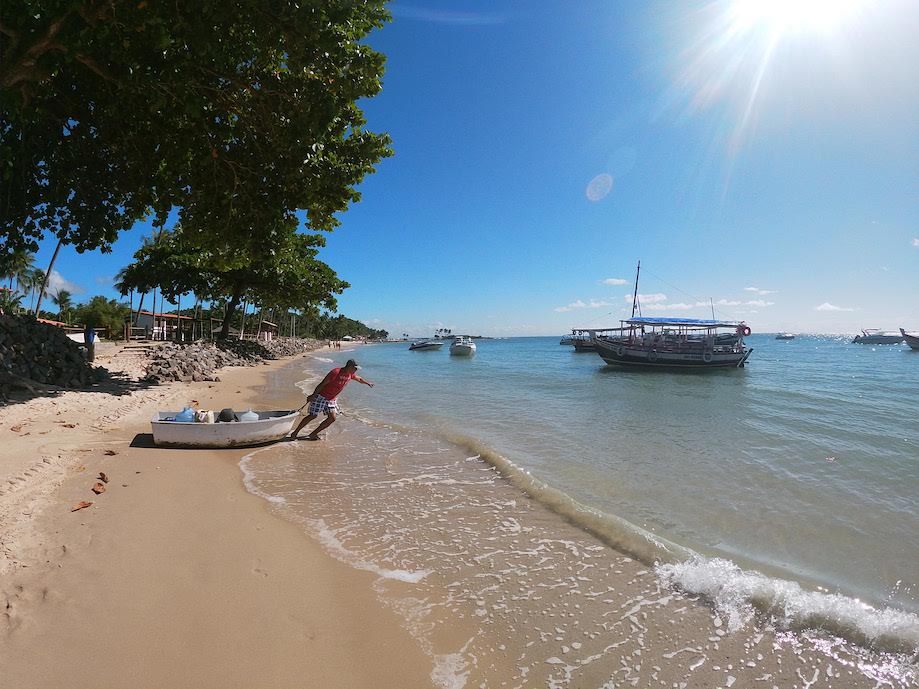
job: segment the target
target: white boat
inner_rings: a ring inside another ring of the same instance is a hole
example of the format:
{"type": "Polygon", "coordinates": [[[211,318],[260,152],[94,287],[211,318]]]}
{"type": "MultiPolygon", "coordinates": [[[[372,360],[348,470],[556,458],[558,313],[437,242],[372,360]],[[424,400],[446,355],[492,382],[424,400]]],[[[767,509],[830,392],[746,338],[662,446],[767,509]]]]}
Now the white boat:
{"type": "MultiPolygon", "coordinates": [[[[263,444],[279,440],[290,433],[299,415],[299,410],[280,410],[278,411],[258,411],[258,420],[208,423],[174,421],[179,411],[160,411],[155,413],[151,421],[153,439],[155,446],[174,447],[219,448],[244,447],[263,444]]],[[[233,415],[238,419],[241,413],[233,415]]]]}
{"type": "Polygon", "coordinates": [[[426,351],[439,350],[444,344],[443,340],[439,342],[435,341],[420,341],[418,342],[414,342],[410,345],[409,350],[418,351],[426,351]]]}
{"type": "Polygon", "coordinates": [[[456,338],[450,347],[450,354],[460,356],[470,356],[476,353],[476,345],[471,338],[461,336],[456,338]]]}
{"type": "Polygon", "coordinates": [[[794,340],[796,336],[790,333],[780,333],[775,336],[776,341],[777,340],[785,341],[790,340],[794,340]]]}
{"type": "Polygon", "coordinates": [[[919,332],[910,333],[901,328],[900,331],[905,341],[911,349],[919,351],[919,332]]]}
{"type": "Polygon", "coordinates": [[[905,339],[902,334],[891,332],[884,332],[878,329],[863,329],[862,334],[855,337],[852,343],[885,345],[888,344],[898,344],[905,339]]]}

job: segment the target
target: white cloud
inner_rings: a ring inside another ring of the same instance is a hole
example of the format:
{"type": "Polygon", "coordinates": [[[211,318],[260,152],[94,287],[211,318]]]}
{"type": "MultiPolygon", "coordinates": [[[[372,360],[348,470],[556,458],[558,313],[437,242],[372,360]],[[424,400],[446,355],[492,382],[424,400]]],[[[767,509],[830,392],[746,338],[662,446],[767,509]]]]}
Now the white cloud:
{"type": "Polygon", "coordinates": [[[751,306],[762,307],[767,307],[775,304],[774,302],[762,300],[751,300],[746,302],[745,301],[745,305],[751,306]]]}
{"type": "Polygon", "coordinates": [[[109,275],[101,275],[95,277],[95,282],[100,285],[111,285],[114,280],[113,276],[109,275]]]}
{"type": "Polygon", "coordinates": [[[721,299],[714,303],[719,306],[738,306],[742,304],[742,301],[721,299]]]}
{"type": "Polygon", "coordinates": [[[857,310],[853,308],[841,307],[826,302],[813,308],[814,310],[821,311],[830,311],[835,312],[848,311],[852,311],[857,310]]]}
{"type": "Polygon", "coordinates": [[[557,307],[553,310],[556,312],[567,312],[578,309],[583,309],[588,308],[592,309],[613,306],[609,301],[593,299],[586,303],[579,299],[574,302],[562,307],[557,307]]]}
{"type": "Polygon", "coordinates": [[[65,278],[56,270],[52,269],[48,277],[47,286],[47,293],[50,295],[55,295],[61,290],[66,290],[75,295],[81,294],[85,292],[85,288],[65,278]]]}
{"type": "MultiPolygon", "coordinates": [[[[667,296],[662,293],[657,293],[653,294],[638,294],[638,300],[642,305],[663,302],[667,300],[667,296]]],[[[624,301],[631,303],[633,298],[632,295],[624,295],[624,301]]]]}
{"type": "Polygon", "coordinates": [[[603,284],[616,286],[628,284],[625,279],[617,278],[607,278],[602,281],[603,284]]]}
{"type": "Polygon", "coordinates": [[[743,291],[753,292],[759,295],[764,296],[770,294],[776,293],[776,290],[771,290],[763,289],[756,287],[745,287],[743,291]]]}
{"type": "Polygon", "coordinates": [[[912,246],[915,247],[919,247],[919,238],[914,238],[912,241],[912,246]]]}
{"type": "Polygon", "coordinates": [[[668,304],[660,303],[651,303],[646,305],[642,305],[642,310],[653,311],[670,311],[689,310],[694,308],[698,308],[701,304],[678,303],[680,302],[668,304]]]}

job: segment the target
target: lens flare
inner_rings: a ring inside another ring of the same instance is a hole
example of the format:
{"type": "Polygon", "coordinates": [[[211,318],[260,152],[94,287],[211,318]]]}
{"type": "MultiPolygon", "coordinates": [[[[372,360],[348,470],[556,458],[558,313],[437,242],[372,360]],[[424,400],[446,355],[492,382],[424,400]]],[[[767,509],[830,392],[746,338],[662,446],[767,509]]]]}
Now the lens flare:
{"type": "Polygon", "coordinates": [[[608,173],[601,173],[593,178],[588,185],[586,191],[586,195],[589,200],[593,202],[597,202],[605,197],[611,192],[613,185],[613,177],[608,173]]]}

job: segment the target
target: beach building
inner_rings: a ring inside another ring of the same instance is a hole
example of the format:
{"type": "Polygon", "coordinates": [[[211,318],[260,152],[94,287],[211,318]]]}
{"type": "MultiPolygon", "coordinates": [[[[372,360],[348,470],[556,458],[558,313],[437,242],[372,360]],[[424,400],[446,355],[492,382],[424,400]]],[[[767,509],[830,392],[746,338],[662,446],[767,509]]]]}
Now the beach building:
{"type": "Polygon", "coordinates": [[[169,313],[157,313],[146,311],[140,311],[136,317],[136,327],[145,329],[147,339],[159,340],[192,341],[195,337],[195,329],[196,319],[186,316],[169,313]]]}

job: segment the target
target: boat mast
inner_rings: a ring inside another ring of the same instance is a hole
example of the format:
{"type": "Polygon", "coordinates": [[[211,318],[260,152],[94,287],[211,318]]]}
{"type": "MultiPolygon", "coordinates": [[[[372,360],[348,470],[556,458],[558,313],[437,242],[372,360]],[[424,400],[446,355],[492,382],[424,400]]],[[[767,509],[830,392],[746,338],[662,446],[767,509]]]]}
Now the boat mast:
{"type": "Polygon", "coordinates": [[[640,271],[640,260],[639,260],[636,273],[636,277],[634,290],[633,297],[633,301],[631,317],[634,318],[637,304],[637,293],[640,271]]]}

